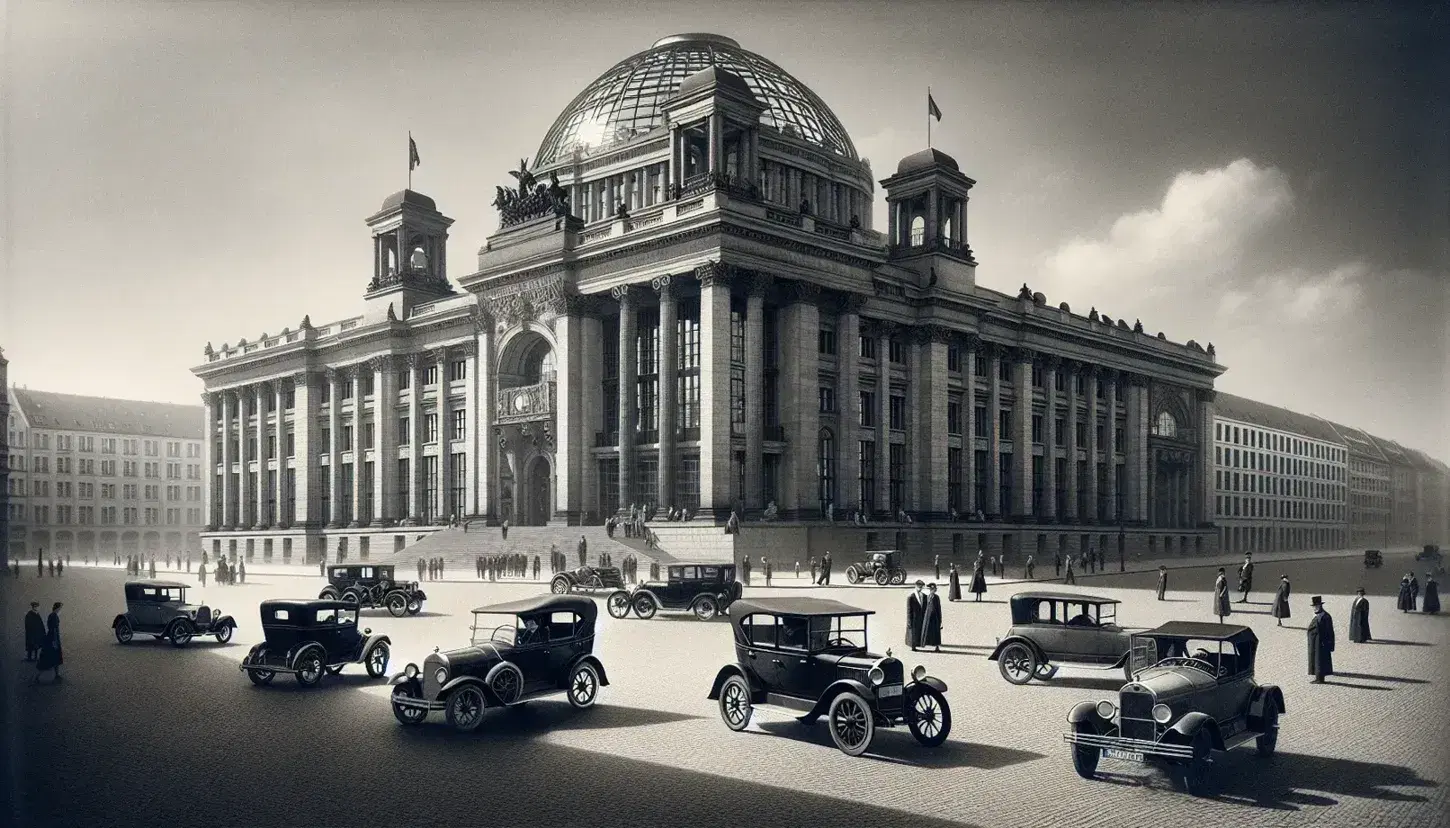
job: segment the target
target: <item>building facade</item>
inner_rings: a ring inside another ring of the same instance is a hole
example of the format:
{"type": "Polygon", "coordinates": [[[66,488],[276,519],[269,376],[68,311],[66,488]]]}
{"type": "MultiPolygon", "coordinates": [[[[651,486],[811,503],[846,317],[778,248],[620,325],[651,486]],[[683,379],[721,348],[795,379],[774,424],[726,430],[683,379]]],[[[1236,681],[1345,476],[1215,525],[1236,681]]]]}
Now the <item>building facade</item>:
{"type": "Polygon", "coordinates": [[[1328,421],[1220,392],[1214,425],[1214,514],[1223,550],[1236,552],[1344,549],[1349,544],[1349,447],[1328,421]]]}
{"type": "MultiPolygon", "coordinates": [[[[15,423],[11,420],[9,394],[0,394],[0,423],[5,423],[6,427],[0,431],[0,570],[7,566],[10,546],[11,492],[10,471],[10,449],[15,423]]],[[[8,389],[8,361],[0,348],[0,388],[8,389]]]]}
{"type": "Polygon", "coordinates": [[[896,533],[896,544],[921,549],[979,545],[1009,555],[1116,543],[1137,553],[1210,551],[1215,542],[1211,458],[1216,364],[1213,351],[1097,312],[1076,312],[1024,287],[1013,296],[979,286],[967,229],[971,180],[947,154],[931,149],[905,158],[882,184],[891,219],[880,233],[870,227],[876,182],[838,120],[815,94],[773,63],[718,35],[681,35],[628,58],[591,84],[561,113],[514,189],[497,189],[500,228],[479,251],[476,267],[450,282],[446,248],[448,219],[427,196],[405,189],[369,218],[375,262],[359,317],[207,349],[195,371],[205,382],[209,541],[218,551],[316,553],[406,544],[408,536],[454,517],[519,524],[597,523],[632,506],[686,509],[702,520],[771,518],[775,525],[861,520],[896,533]]]}
{"type": "Polygon", "coordinates": [[[64,394],[9,387],[7,425],[10,509],[10,557],[65,556],[111,559],[117,554],[161,555],[200,551],[200,531],[206,524],[199,407],[64,394]]]}
{"type": "Polygon", "coordinates": [[[1346,444],[1349,453],[1348,522],[1351,547],[1370,548],[1391,546],[1390,538],[1392,489],[1391,468],[1374,438],[1362,430],[1336,423],[1330,423],[1346,444]]]}

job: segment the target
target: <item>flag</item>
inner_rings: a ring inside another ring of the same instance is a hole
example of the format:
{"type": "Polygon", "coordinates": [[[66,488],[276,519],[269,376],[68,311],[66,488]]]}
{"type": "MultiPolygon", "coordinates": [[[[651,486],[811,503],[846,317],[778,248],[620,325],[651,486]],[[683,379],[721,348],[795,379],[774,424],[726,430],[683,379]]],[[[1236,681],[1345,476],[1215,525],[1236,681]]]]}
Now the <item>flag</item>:
{"type": "Polygon", "coordinates": [[[416,143],[409,133],[409,170],[410,172],[418,166],[420,166],[421,162],[416,143]]]}
{"type": "Polygon", "coordinates": [[[929,116],[934,117],[938,122],[942,119],[942,114],[929,90],[928,97],[928,112],[929,116]]]}

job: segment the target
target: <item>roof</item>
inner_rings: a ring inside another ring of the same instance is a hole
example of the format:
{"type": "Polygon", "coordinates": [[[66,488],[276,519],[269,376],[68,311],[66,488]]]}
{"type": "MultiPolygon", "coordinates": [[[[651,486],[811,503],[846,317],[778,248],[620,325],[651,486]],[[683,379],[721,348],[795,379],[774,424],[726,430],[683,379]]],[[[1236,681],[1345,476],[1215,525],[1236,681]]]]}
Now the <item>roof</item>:
{"type": "Polygon", "coordinates": [[[902,158],[898,164],[897,175],[901,175],[928,169],[937,166],[944,166],[960,173],[959,163],[949,155],[935,148],[928,148],[902,158]]]}
{"type": "Polygon", "coordinates": [[[479,607],[471,612],[480,613],[517,615],[545,611],[574,611],[587,618],[594,618],[597,614],[597,604],[590,598],[581,596],[544,594],[527,598],[479,607]]]}
{"type": "Polygon", "coordinates": [[[1181,621],[1170,621],[1156,628],[1135,633],[1137,635],[1153,637],[1187,638],[1221,640],[1236,638],[1246,634],[1256,639],[1252,630],[1246,626],[1205,622],[1181,621]]]}
{"type": "Polygon", "coordinates": [[[1045,591],[1028,591],[1017,593],[1011,596],[1011,600],[1015,601],[1021,599],[1042,599],[1072,601],[1099,604],[1115,604],[1122,603],[1118,599],[1074,593],[1045,591]]]}
{"type": "Polygon", "coordinates": [[[1391,440],[1370,435],[1388,462],[1393,465],[1409,466],[1414,465],[1407,451],[1403,447],[1391,440]]]}
{"type": "Polygon", "coordinates": [[[1411,464],[1423,471],[1438,471],[1433,460],[1423,452],[1417,449],[1407,447],[1403,447],[1411,460],[1411,464]]]}
{"type": "Polygon", "coordinates": [[[782,597],[780,598],[765,598],[735,601],[730,608],[731,618],[742,618],[754,612],[789,615],[828,616],[855,615],[872,615],[874,611],[855,607],[835,600],[807,597],[782,597]]]}
{"type": "Polygon", "coordinates": [[[682,97],[694,92],[707,88],[713,85],[723,88],[728,88],[752,100],[756,99],[750,88],[739,75],[716,66],[712,65],[689,76],[682,82],[676,96],[682,97]]]}
{"type": "Polygon", "coordinates": [[[295,599],[269,599],[261,602],[260,609],[264,611],[271,609],[294,609],[301,608],[324,609],[358,609],[357,603],[330,599],[293,598],[295,599]]]}
{"type": "Polygon", "coordinates": [[[164,438],[200,440],[204,438],[205,415],[203,406],[74,395],[15,387],[10,390],[31,428],[69,430],[127,435],[146,435],[164,438]]]}
{"type": "Polygon", "coordinates": [[[128,587],[135,586],[146,588],[189,588],[196,585],[181,582],[160,580],[138,580],[134,581],[127,581],[124,585],[128,587]]]}
{"type": "Polygon", "coordinates": [[[1315,439],[1343,445],[1345,441],[1329,422],[1317,416],[1308,415],[1219,391],[1215,399],[1215,410],[1218,416],[1315,439]]]}
{"type": "Polygon", "coordinates": [[[1358,455],[1379,462],[1384,462],[1386,458],[1373,439],[1368,433],[1360,429],[1326,420],[1335,429],[1347,446],[1351,455],[1358,455]]]}
{"type": "Polygon", "coordinates": [[[407,204],[436,212],[436,205],[433,199],[410,189],[405,189],[387,197],[381,205],[379,212],[388,211],[407,204]]]}

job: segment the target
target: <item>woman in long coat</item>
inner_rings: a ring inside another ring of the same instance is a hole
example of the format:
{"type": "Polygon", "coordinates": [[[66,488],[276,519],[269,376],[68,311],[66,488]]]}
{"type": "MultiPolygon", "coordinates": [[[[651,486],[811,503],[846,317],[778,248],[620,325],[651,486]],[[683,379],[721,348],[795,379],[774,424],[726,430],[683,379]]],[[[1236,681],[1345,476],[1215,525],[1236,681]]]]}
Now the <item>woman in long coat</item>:
{"type": "Polygon", "coordinates": [[[1369,605],[1363,588],[1358,588],[1357,596],[1351,605],[1348,635],[1351,642],[1358,643],[1364,643],[1372,639],[1369,612],[1369,605]]]}
{"type": "Polygon", "coordinates": [[[976,601],[980,602],[982,594],[986,592],[986,587],[984,571],[985,560],[979,551],[979,556],[974,564],[974,568],[970,587],[970,591],[974,593],[976,601]]]}
{"type": "Polygon", "coordinates": [[[962,592],[959,571],[955,563],[951,562],[949,569],[949,591],[948,600],[953,602],[962,600],[962,592]]]}
{"type": "Polygon", "coordinates": [[[922,590],[924,585],[922,581],[918,580],[915,585],[915,590],[908,594],[906,605],[905,644],[915,651],[921,644],[921,638],[923,627],[922,622],[925,609],[925,595],[922,590]]]}
{"type": "Polygon", "coordinates": [[[1214,596],[1213,601],[1214,613],[1221,620],[1232,613],[1230,603],[1225,568],[1219,567],[1214,588],[1214,596]]]}
{"type": "Polygon", "coordinates": [[[1406,574],[1400,583],[1397,601],[1397,609],[1403,612],[1411,612],[1416,610],[1416,597],[1411,585],[1411,575],[1406,574]]]}
{"type": "Polygon", "coordinates": [[[1438,584],[1430,573],[1427,573],[1424,591],[1424,599],[1422,605],[1422,612],[1429,614],[1438,614],[1440,611],[1440,603],[1438,595],[1438,584]]]}
{"type": "Polygon", "coordinates": [[[1290,600],[1291,586],[1287,575],[1283,575],[1272,607],[1271,613],[1278,621],[1277,625],[1283,627],[1282,620],[1291,617],[1290,600]]]}
{"type": "Polygon", "coordinates": [[[60,680],[59,667],[63,662],[63,655],[60,632],[59,610],[63,607],[61,602],[57,602],[53,605],[52,612],[48,615],[45,641],[36,663],[37,672],[36,679],[38,681],[40,673],[53,670],[55,679],[60,680]]]}
{"type": "Polygon", "coordinates": [[[922,613],[920,647],[933,647],[935,651],[940,651],[942,617],[941,604],[936,585],[934,582],[927,585],[927,591],[923,605],[922,613]]]}

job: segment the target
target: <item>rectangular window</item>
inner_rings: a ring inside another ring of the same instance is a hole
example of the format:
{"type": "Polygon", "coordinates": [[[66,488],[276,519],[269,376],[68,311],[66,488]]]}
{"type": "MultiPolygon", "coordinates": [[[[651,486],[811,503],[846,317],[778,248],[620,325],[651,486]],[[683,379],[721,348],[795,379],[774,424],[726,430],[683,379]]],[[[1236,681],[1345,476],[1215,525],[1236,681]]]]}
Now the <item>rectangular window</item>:
{"type": "Polygon", "coordinates": [[[401,457],[397,462],[397,479],[396,492],[395,515],[399,517],[406,517],[412,514],[410,482],[410,459],[401,457]]]}
{"type": "Polygon", "coordinates": [[[731,433],[735,436],[744,436],[746,429],[746,392],[745,369],[739,366],[733,366],[731,370],[730,383],[731,433]]]}
{"type": "Polygon", "coordinates": [[[296,457],[296,447],[295,432],[287,432],[285,436],[285,447],[286,457],[296,457]]]}
{"type": "Polygon", "coordinates": [[[875,504],[876,483],[875,474],[875,462],[876,456],[875,443],[871,441],[858,441],[858,466],[859,470],[857,499],[863,512],[868,515],[872,514],[876,511],[875,504]]]}
{"type": "Polygon", "coordinates": [[[949,400],[947,410],[947,429],[949,434],[956,435],[962,434],[962,405],[959,401],[953,400],[949,400]]]}
{"type": "Polygon", "coordinates": [[[680,455],[677,463],[676,476],[676,487],[679,502],[675,505],[692,511],[699,508],[700,488],[700,463],[698,455],[680,455]]]}
{"type": "Polygon", "coordinates": [[[455,441],[461,441],[466,439],[467,431],[467,409],[456,409],[451,412],[452,425],[451,432],[451,439],[455,441]]]}
{"type": "Polygon", "coordinates": [[[1031,421],[1031,438],[1033,443],[1040,444],[1044,442],[1043,427],[1043,423],[1044,419],[1042,415],[1033,414],[1031,421]]]}
{"type": "Polygon", "coordinates": [[[412,372],[411,369],[405,369],[397,372],[397,385],[399,390],[407,390],[410,388],[412,372]]]}
{"type": "Polygon", "coordinates": [[[988,374],[988,361],[981,353],[977,353],[975,356],[973,375],[977,377],[987,378],[988,374]]]}
{"type": "Polygon", "coordinates": [[[961,373],[961,358],[962,354],[960,346],[954,343],[949,343],[947,352],[948,372],[961,373]]]}
{"type": "Polygon", "coordinates": [[[450,473],[450,490],[448,506],[448,512],[449,516],[461,515],[467,511],[466,489],[468,477],[467,454],[462,452],[451,454],[450,473]]]}
{"type": "Polygon", "coordinates": [[[1013,513],[1011,498],[1013,479],[1013,465],[1014,456],[1003,452],[999,459],[999,474],[998,515],[1009,515],[1013,513]]]}
{"type": "Polygon", "coordinates": [[[819,409],[821,413],[835,413],[835,392],[834,388],[828,387],[822,387],[818,389],[819,397],[819,409]]]}
{"type": "Polygon", "coordinates": [[[990,423],[987,417],[987,410],[985,406],[974,406],[973,437],[985,439],[989,437],[990,423]]]}
{"type": "Polygon", "coordinates": [[[877,417],[876,413],[877,409],[875,392],[869,391],[859,391],[859,416],[862,427],[871,428],[876,426],[877,417]]]}
{"type": "Polygon", "coordinates": [[[361,431],[361,439],[359,448],[364,449],[370,449],[375,447],[374,440],[374,423],[370,421],[362,424],[361,431]]]}
{"type": "Polygon", "coordinates": [[[467,360],[453,360],[449,364],[449,382],[455,382],[462,381],[467,379],[467,360]]]}
{"type": "Polygon", "coordinates": [[[438,415],[435,413],[424,414],[424,439],[425,443],[435,443],[439,440],[438,421],[438,415]]]}
{"type": "Polygon", "coordinates": [[[1005,407],[999,410],[998,432],[995,439],[1002,440],[1011,440],[1013,436],[1012,431],[1013,409],[1005,407]]]}
{"type": "Polygon", "coordinates": [[[319,498],[320,512],[320,521],[325,524],[332,522],[331,481],[335,467],[329,465],[320,467],[319,476],[320,494],[319,498]]]}
{"type": "Polygon", "coordinates": [[[963,507],[963,449],[953,447],[948,449],[948,508],[960,512],[963,507]]]}
{"type": "Polygon", "coordinates": [[[409,416],[402,416],[397,419],[397,441],[400,446],[408,446],[411,442],[411,422],[409,416]]]}
{"type": "Polygon", "coordinates": [[[429,386],[437,385],[439,380],[439,373],[437,364],[427,366],[423,370],[422,385],[429,386]]]}
{"type": "Polygon", "coordinates": [[[876,359],[876,338],[862,333],[859,338],[859,357],[863,359],[876,359]]]}
{"type": "Polygon", "coordinates": [[[340,384],[341,399],[345,400],[352,399],[354,390],[354,382],[350,379],[343,379],[340,384]]]}
{"type": "Polygon", "coordinates": [[[902,444],[892,444],[888,447],[889,479],[889,488],[890,508],[893,514],[905,508],[906,446],[902,444]]]}
{"type": "Polygon", "coordinates": [[[905,347],[903,342],[897,339],[893,338],[888,340],[889,359],[891,363],[898,364],[905,364],[905,347]]]}
{"type": "Polygon", "coordinates": [[[998,362],[998,379],[1004,383],[1010,383],[1012,380],[1012,370],[1013,366],[1010,361],[1003,359],[998,362]]]}
{"type": "Polygon", "coordinates": [[[889,401],[889,417],[890,421],[889,426],[892,430],[905,430],[906,426],[906,401],[904,396],[892,395],[889,401]]]}
{"type": "Polygon", "coordinates": [[[821,355],[833,356],[836,355],[836,331],[832,328],[826,328],[824,327],[819,330],[818,341],[818,350],[821,355]]]}
{"type": "Polygon", "coordinates": [[[1040,456],[1033,456],[1031,460],[1032,490],[1032,509],[1034,515],[1042,515],[1044,508],[1045,484],[1045,473],[1044,458],[1040,456]]]}
{"type": "Polygon", "coordinates": [[[422,458],[424,467],[422,484],[423,488],[423,517],[426,522],[430,523],[439,517],[437,513],[439,503],[438,499],[439,479],[439,458],[435,455],[427,455],[422,458]]]}
{"type": "Polygon", "coordinates": [[[989,452],[985,450],[975,450],[973,454],[973,470],[974,474],[972,500],[969,511],[974,512],[985,512],[988,508],[988,490],[989,480],[988,476],[989,458],[989,452]]]}
{"type": "Polygon", "coordinates": [[[342,444],[341,449],[344,451],[350,451],[354,449],[353,438],[354,427],[350,425],[344,425],[342,428],[342,444]]]}
{"type": "Polygon", "coordinates": [[[746,363],[745,335],[746,319],[744,313],[732,308],[730,320],[730,358],[732,363],[743,365],[746,363]]]}

